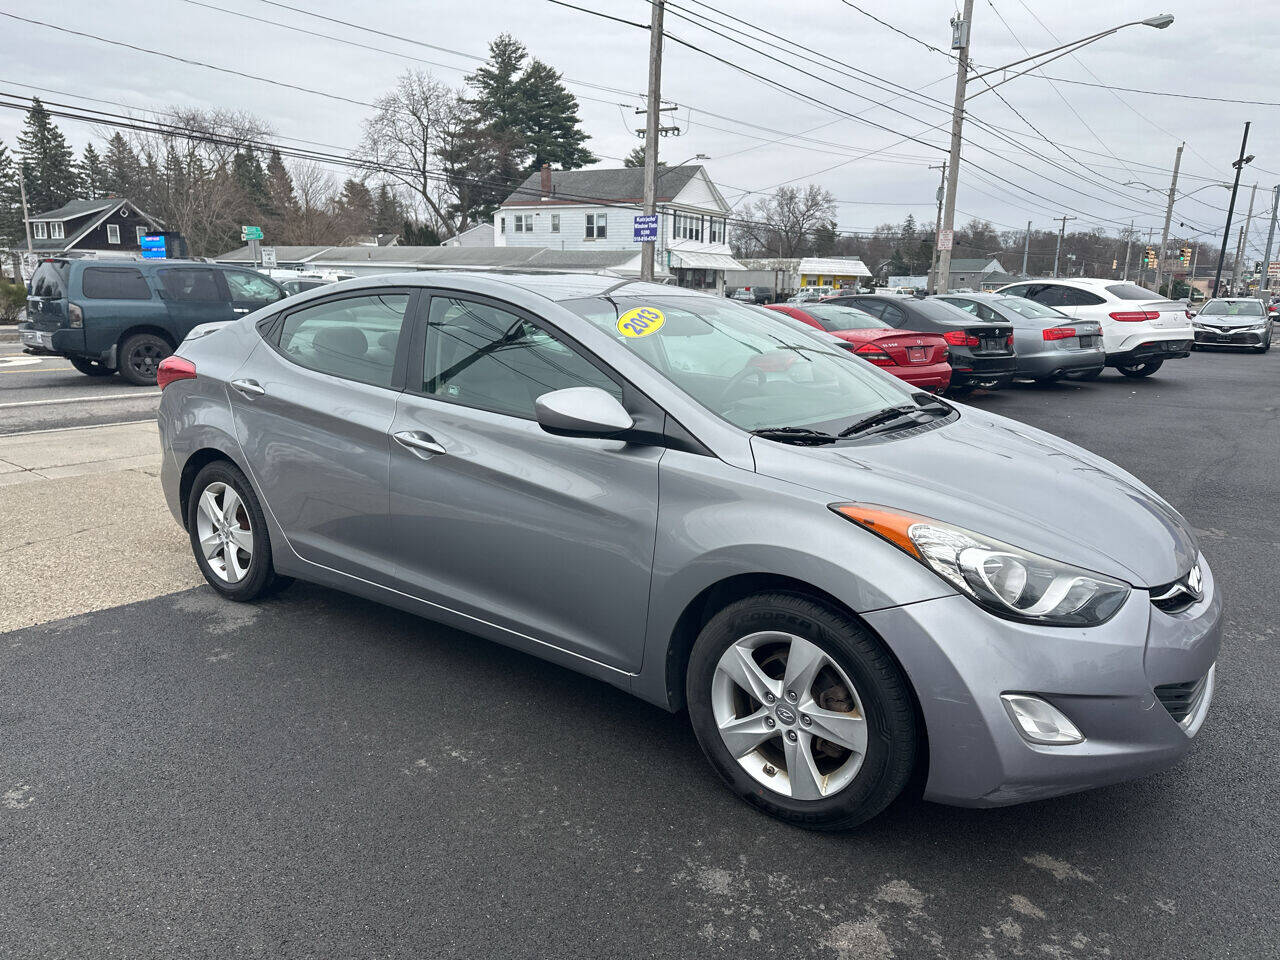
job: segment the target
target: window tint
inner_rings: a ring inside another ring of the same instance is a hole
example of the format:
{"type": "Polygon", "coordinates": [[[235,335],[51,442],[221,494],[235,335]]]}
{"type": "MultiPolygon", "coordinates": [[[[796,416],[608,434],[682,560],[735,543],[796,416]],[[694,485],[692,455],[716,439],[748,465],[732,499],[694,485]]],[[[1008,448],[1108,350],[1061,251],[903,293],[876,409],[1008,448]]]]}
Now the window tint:
{"type": "Polygon", "coordinates": [[[1066,306],[1064,296],[1066,288],[1058,285],[1045,284],[1031,287],[1026,296],[1030,299],[1046,306],[1066,306]]]}
{"type": "Polygon", "coordinates": [[[900,327],[905,324],[907,318],[905,312],[898,306],[891,304],[885,304],[880,315],[882,320],[891,327],[900,327]]]}
{"type": "MultiPolygon", "coordinates": [[[[1160,294],[1132,283],[1121,283],[1107,286],[1106,291],[1119,299],[1126,300],[1159,300],[1163,299],[1160,294]]],[[[1093,302],[1102,303],[1103,299],[1099,299],[1093,302]]]]}
{"type": "MultiPolygon", "coordinates": [[[[1067,287],[1062,289],[1062,306],[1089,306],[1101,304],[1106,302],[1104,298],[1084,290],[1076,288],[1067,287]]],[[[1149,294],[1146,298],[1159,298],[1154,294],[1149,294]]]]}
{"type": "Polygon", "coordinates": [[[403,319],[409,297],[402,292],[349,297],[325,302],[297,310],[286,317],[280,334],[279,349],[285,356],[304,367],[335,376],[383,387],[391,387],[395,359],[403,319]]]}
{"type": "Polygon", "coordinates": [[[162,287],[167,298],[179,301],[221,301],[226,300],[218,285],[215,270],[207,268],[170,268],[160,271],[162,287]]]}
{"type": "Polygon", "coordinates": [[[1025,297],[1030,287],[1028,284],[1020,284],[1022,285],[1011,286],[1000,291],[1001,295],[1009,297],[1025,297]]]}
{"type": "Polygon", "coordinates": [[[621,389],[587,360],[539,327],[507,311],[481,303],[435,295],[430,306],[421,392],[478,408],[530,419],[535,418],[535,400],[545,393],[569,387],[596,386],[622,399],[621,389]]]}
{"type": "Polygon", "coordinates": [[[912,300],[910,311],[934,322],[951,323],[967,321],[969,317],[967,313],[954,305],[937,300],[912,300]]]}
{"type": "Polygon", "coordinates": [[[856,300],[842,301],[877,318],[882,317],[885,305],[879,301],[868,299],[854,299],[856,300]]]}
{"type": "Polygon", "coordinates": [[[1059,319],[1066,316],[1054,309],[1043,304],[1027,299],[1019,297],[1009,297],[1005,296],[998,302],[1003,310],[1014,312],[1024,317],[1039,319],[1059,319]]]}
{"type": "Polygon", "coordinates": [[[66,280],[68,267],[66,263],[47,262],[40,265],[34,274],[30,283],[30,296],[46,298],[60,298],[66,296],[66,280]]]}
{"type": "Polygon", "coordinates": [[[814,304],[807,307],[804,312],[816,319],[826,331],[861,329],[884,329],[889,327],[886,323],[856,307],[831,304],[814,304]]]}
{"type": "Polygon", "coordinates": [[[258,274],[240,271],[226,271],[224,274],[233,300],[269,303],[279,299],[281,295],[279,290],[273,282],[258,274]]]}
{"type": "Polygon", "coordinates": [[[88,299],[147,300],[151,299],[151,290],[141,272],[135,268],[106,268],[93,267],[85,269],[82,278],[83,296],[88,299]]]}

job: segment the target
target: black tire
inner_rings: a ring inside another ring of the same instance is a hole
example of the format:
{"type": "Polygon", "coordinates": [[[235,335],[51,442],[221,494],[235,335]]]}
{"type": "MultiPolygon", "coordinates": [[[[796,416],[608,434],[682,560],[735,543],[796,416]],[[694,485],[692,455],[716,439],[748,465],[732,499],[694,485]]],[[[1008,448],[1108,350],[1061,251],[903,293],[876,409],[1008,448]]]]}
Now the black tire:
{"type": "Polygon", "coordinates": [[[771,593],[749,597],[725,607],[705,625],[693,647],[686,676],[687,703],[692,726],[703,751],[726,784],[746,802],[769,815],[798,826],[825,831],[848,830],[877,815],[896,798],[910,780],[916,762],[919,742],[914,701],[906,677],[876,637],[849,615],[797,594],[771,593]],[[750,775],[729,752],[718,730],[712,706],[712,684],[720,657],[729,646],[752,633],[775,630],[799,636],[819,646],[846,673],[858,691],[867,725],[867,747],[863,761],[850,782],[835,794],[815,800],[796,800],[769,789],[750,775]]]}
{"type": "Polygon", "coordinates": [[[1158,359],[1146,361],[1139,364],[1117,366],[1118,371],[1123,375],[1129,378],[1136,379],[1140,379],[1148,377],[1157,372],[1163,366],[1163,360],[1158,359]]]}
{"type": "Polygon", "coordinates": [[[266,597],[289,585],[293,579],[278,575],[273,568],[270,541],[265,517],[257,497],[243,473],[229,460],[215,460],[201,469],[192,484],[187,505],[187,525],[191,544],[197,564],[210,585],[225,598],[240,602],[249,602],[266,597]],[[248,518],[254,548],[246,575],[236,583],[229,583],[216,573],[205,556],[200,544],[197,517],[200,499],[207,488],[213,483],[220,483],[232,488],[240,499],[248,518]]]}
{"type": "Polygon", "coordinates": [[[100,361],[76,357],[67,357],[69,361],[78,372],[91,377],[107,377],[113,375],[115,371],[100,361]]]}
{"type": "Polygon", "coordinates": [[[173,348],[164,338],[148,333],[130,335],[122,343],[119,350],[119,372],[127,382],[141,386],[154,386],[157,381],[157,371],[159,363],[173,352],[173,348]]]}
{"type": "Polygon", "coordinates": [[[1092,381],[1098,379],[1103,372],[1103,368],[1077,373],[1072,373],[1067,375],[1069,379],[1080,381],[1092,381]]]}

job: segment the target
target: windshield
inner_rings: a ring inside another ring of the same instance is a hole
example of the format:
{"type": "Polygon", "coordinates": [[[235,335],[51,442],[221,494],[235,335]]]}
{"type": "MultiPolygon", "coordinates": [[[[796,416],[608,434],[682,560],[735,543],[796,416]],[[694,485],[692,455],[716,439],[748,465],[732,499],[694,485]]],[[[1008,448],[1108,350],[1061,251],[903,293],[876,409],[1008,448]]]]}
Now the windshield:
{"type": "Polygon", "coordinates": [[[1159,300],[1163,298],[1157,293],[1132,283],[1122,283],[1107,286],[1106,290],[1118,299],[1125,300],[1159,300]]]}
{"type": "Polygon", "coordinates": [[[1067,316],[1056,310],[1031,300],[1019,297],[1004,297],[994,302],[1000,309],[1014,312],[1024,317],[1036,319],[1056,319],[1063,318],[1067,316]]]}
{"type": "Polygon", "coordinates": [[[1262,317],[1266,314],[1260,301],[1250,300],[1233,301],[1229,300],[1212,300],[1204,306],[1200,312],[1201,315],[1228,316],[1262,317]]]}
{"type": "Polygon", "coordinates": [[[827,332],[860,329],[892,329],[889,325],[868,313],[853,307],[834,304],[810,304],[803,311],[818,321],[827,332]]]}
{"type": "Polygon", "coordinates": [[[594,298],[564,301],[561,305],[602,329],[711,412],[745,431],[774,427],[803,427],[834,432],[876,411],[910,401],[912,391],[906,385],[829,342],[824,334],[779,322],[764,311],[719,297],[662,296],[594,298]]]}

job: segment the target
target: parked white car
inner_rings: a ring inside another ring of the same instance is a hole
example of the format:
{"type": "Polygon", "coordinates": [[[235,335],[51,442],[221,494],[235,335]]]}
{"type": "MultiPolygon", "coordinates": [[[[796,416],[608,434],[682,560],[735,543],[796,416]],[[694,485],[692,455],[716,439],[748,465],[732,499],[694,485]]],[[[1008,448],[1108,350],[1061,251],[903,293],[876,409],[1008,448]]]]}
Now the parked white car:
{"type": "MultiPolygon", "coordinates": [[[[1003,295],[1025,297],[1081,320],[1097,320],[1101,325],[1107,366],[1114,367],[1127,377],[1140,378],[1154,374],[1166,360],[1190,357],[1194,336],[1184,302],[1165,299],[1154,292],[1131,282],[1108,279],[1080,278],[1056,278],[1051,280],[1024,281],[1002,287],[997,292],[1003,295]]],[[[1093,379],[1102,371],[1073,375],[1076,379],[1093,379]]]]}

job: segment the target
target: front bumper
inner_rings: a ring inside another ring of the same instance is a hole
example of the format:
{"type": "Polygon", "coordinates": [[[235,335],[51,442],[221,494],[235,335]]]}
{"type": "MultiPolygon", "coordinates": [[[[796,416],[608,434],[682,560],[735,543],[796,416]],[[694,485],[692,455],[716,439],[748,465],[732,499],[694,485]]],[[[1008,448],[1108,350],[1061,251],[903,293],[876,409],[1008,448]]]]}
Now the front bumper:
{"type": "Polygon", "coordinates": [[[1207,680],[1190,722],[1179,723],[1162,703],[1155,687],[1206,679],[1219,652],[1222,606],[1210,570],[1201,556],[1205,598],[1180,614],[1168,615],[1153,607],[1146,591],[1135,589],[1117,615],[1103,626],[1086,629],[1045,628],[999,620],[959,595],[863,614],[898,657],[917,692],[929,741],[929,772],[925,799],[965,806],[997,806],[1060,795],[1138,777],[1170,766],[1186,753],[1209,708],[1213,685],[1207,680]],[[1064,713],[1084,735],[1083,743],[1059,746],[1036,745],[1022,738],[1000,701],[1001,693],[1026,693],[1042,698],[1064,713]]]}
{"type": "Polygon", "coordinates": [[[1266,341],[1266,330],[1232,330],[1228,331],[1210,330],[1197,328],[1193,331],[1196,345],[1237,346],[1262,346],[1266,341]]]}
{"type": "Polygon", "coordinates": [[[1145,341],[1126,351],[1106,354],[1106,365],[1114,367],[1136,365],[1155,360],[1163,360],[1189,357],[1193,343],[1192,339],[1158,340],[1145,341]]]}

